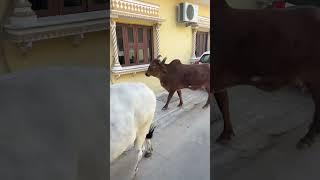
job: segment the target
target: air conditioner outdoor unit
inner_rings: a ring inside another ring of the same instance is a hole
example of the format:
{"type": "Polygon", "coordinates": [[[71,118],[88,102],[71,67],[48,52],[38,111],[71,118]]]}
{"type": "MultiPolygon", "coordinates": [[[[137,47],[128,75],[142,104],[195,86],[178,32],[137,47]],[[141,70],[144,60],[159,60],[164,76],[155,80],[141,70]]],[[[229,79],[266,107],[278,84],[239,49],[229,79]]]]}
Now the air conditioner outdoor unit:
{"type": "Polygon", "coordinates": [[[178,22],[186,23],[190,22],[191,23],[197,23],[198,21],[198,5],[193,4],[186,2],[182,2],[184,3],[179,3],[177,6],[178,12],[177,17],[178,15],[178,22]]]}

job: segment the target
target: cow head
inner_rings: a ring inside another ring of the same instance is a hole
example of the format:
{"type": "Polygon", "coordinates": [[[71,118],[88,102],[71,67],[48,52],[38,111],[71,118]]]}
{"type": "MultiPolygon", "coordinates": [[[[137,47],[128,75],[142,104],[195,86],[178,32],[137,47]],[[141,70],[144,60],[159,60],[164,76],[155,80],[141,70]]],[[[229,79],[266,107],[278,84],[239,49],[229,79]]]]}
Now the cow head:
{"type": "Polygon", "coordinates": [[[167,58],[165,57],[161,62],[160,59],[161,55],[159,55],[156,59],[152,60],[149,66],[147,71],[146,71],[145,75],[149,77],[150,76],[159,77],[161,73],[166,73],[167,71],[167,69],[165,65],[165,62],[167,58]]]}

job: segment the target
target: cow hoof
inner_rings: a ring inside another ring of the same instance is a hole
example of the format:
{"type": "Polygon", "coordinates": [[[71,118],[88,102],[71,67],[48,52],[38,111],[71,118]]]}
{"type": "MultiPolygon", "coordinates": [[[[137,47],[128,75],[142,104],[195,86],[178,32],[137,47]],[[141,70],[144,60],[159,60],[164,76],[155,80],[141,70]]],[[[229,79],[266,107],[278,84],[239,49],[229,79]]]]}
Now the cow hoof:
{"type": "Polygon", "coordinates": [[[232,138],[234,136],[235,136],[234,132],[232,131],[228,132],[224,132],[217,138],[216,142],[220,144],[228,144],[232,138]]]}
{"type": "Polygon", "coordinates": [[[178,107],[182,107],[183,104],[178,104],[177,108],[178,107]]]}
{"type": "Polygon", "coordinates": [[[229,143],[231,139],[227,139],[219,138],[216,140],[216,143],[220,144],[225,145],[229,143]]]}
{"type": "Polygon", "coordinates": [[[162,108],[163,111],[168,109],[169,108],[165,106],[165,107],[162,108]]]}
{"type": "Polygon", "coordinates": [[[296,148],[300,150],[301,150],[311,147],[313,143],[313,140],[310,138],[305,138],[307,137],[303,138],[297,143],[296,148]]]}
{"type": "Polygon", "coordinates": [[[148,158],[152,156],[152,152],[146,152],[144,156],[146,158],[148,158]]]}

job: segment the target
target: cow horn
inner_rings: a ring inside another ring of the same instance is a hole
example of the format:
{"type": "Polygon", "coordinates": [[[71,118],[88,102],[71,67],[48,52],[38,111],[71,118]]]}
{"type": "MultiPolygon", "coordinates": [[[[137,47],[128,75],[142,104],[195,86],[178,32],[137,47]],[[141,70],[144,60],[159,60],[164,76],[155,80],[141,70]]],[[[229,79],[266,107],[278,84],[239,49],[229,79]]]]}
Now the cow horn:
{"type": "Polygon", "coordinates": [[[159,59],[161,56],[162,55],[158,55],[156,59],[159,59]]]}
{"type": "Polygon", "coordinates": [[[167,58],[166,56],[162,61],[162,64],[164,64],[167,58]]]}

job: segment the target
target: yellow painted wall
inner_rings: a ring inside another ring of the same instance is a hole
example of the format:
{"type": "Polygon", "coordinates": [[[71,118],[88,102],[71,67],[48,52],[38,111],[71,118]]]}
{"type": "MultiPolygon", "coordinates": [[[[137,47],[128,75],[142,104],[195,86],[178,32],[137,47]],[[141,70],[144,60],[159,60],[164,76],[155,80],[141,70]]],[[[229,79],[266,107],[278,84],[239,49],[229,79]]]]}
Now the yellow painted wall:
{"type": "Polygon", "coordinates": [[[62,65],[70,65],[101,66],[105,66],[106,62],[107,52],[107,31],[100,31],[102,32],[97,32],[85,34],[85,38],[77,48],[72,45],[72,40],[66,37],[47,40],[34,42],[31,50],[26,56],[22,56],[21,52],[15,45],[10,42],[5,42],[4,48],[5,50],[4,52],[9,65],[11,71],[17,71],[32,68],[32,67],[62,65]]]}
{"type": "Polygon", "coordinates": [[[180,0],[176,1],[179,3],[180,2],[188,2],[196,4],[198,4],[199,8],[199,14],[200,16],[209,17],[210,15],[210,4],[206,4],[200,3],[203,1],[201,0],[180,0]]]}
{"type": "Polygon", "coordinates": [[[8,14],[12,12],[11,4],[12,0],[1,0],[0,3],[0,68],[0,74],[28,69],[35,67],[46,66],[66,65],[85,66],[106,66],[109,46],[108,44],[109,40],[109,30],[107,31],[94,32],[85,34],[83,39],[78,47],[73,47],[71,37],[65,37],[38,41],[34,42],[32,48],[26,56],[22,56],[20,49],[15,45],[4,37],[3,26],[6,23],[8,14]]]}
{"type": "MultiPolygon", "coordinates": [[[[184,0],[143,0],[146,2],[160,5],[160,9],[159,16],[165,19],[160,28],[159,37],[160,35],[160,53],[163,57],[167,57],[167,64],[174,59],[180,59],[184,63],[188,64],[190,62],[192,46],[192,31],[191,27],[185,27],[185,25],[177,23],[176,10],[176,5],[184,0]]],[[[143,71],[134,75],[131,74],[127,75],[123,75],[118,79],[113,78],[113,83],[125,82],[129,81],[134,82],[143,82],[146,84],[156,92],[159,92],[164,90],[161,86],[159,80],[153,77],[146,77],[143,71]]],[[[199,5],[199,15],[201,16],[210,17],[210,6],[199,5]]],[[[130,20],[121,19],[116,19],[116,22],[132,24],[153,25],[147,22],[130,20]]],[[[110,59],[113,60],[113,49],[111,49],[110,59]]],[[[193,2],[192,0],[187,2],[193,2]]],[[[110,66],[112,63],[110,61],[110,66]]]]}

